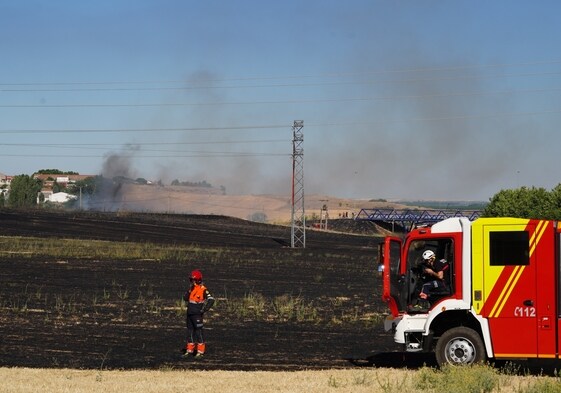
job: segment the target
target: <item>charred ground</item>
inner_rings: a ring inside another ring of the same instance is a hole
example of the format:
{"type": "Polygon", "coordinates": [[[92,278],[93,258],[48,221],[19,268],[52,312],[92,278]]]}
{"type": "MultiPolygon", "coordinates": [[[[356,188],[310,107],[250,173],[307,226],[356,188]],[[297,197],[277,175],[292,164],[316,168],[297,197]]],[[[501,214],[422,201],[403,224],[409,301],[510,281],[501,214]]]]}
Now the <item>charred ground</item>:
{"type": "MultiPolygon", "coordinates": [[[[63,239],[101,240],[159,245],[190,245],[193,251],[186,260],[104,259],[60,259],[39,255],[4,255],[0,262],[0,366],[99,368],[184,368],[239,370],[284,370],[347,367],[349,357],[366,360],[364,364],[404,361],[400,355],[376,357],[376,353],[395,350],[391,337],[383,331],[380,315],[387,309],[380,299],[381,283],[376,274],[376,245],[380,240],[375,229],[359,228],[360,235],[331,232],[307,231],[306,249],[289,249],[290,228],[256,223],[222,216],[99,213],[29,212],[0,211],[0,236],[42,237],[57,242],[63,239]],[[185,329],[180,299],[188,284],[187,275],[192,268],[200,268],[205,276],[205,282],[218,301],[206,318],[207,355],[203,361],[194,363],[181,359],[180,348],[184,345],[185,329]],[[284,307],[303,310],[300,316],[280,308],[284,307]],[[243,311],[239,306],[265,310],[243,311]]],[[[353,222],[344,222],[348,230],[353,222]]]]}

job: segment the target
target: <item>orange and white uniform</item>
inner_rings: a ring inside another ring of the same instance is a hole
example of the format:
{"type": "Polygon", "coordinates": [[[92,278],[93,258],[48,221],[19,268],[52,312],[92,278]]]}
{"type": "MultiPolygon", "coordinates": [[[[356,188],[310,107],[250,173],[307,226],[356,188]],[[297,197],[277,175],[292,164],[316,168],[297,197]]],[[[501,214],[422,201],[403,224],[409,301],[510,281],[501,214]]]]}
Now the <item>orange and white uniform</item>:
{"type": "Polygon", "coordinates": [[[184,301],[187,302],[187,310],[186,323],[188,332],[187,336],[186,355],[195,354],[195,348],[196,350],[196,355],[200,356],[204,354],[206,349],[206,345],[203,334],[203,329],[204,325],[203,320],[203,314],[211,308],[215,300],[206,287],[201,281],[197,282],[193,280],[189,290],[183,296],[184,301]]]}

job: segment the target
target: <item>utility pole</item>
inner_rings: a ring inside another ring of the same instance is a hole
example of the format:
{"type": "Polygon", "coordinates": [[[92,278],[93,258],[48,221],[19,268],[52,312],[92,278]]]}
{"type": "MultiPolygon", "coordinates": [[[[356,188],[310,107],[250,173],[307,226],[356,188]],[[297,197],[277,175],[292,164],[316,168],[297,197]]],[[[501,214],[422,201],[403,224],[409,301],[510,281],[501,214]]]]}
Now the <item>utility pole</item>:
{"type": "MultiPolygon", "coordinates": [[[[320,229],[325,230],[329,229],[328,228],[328,217],[329,219],[328,208],[327,203],[324,203],[320,212],[320,229]]],[[[319,200],[322,201],[328,202],[328,200],[319,200]]]]}
{"type": "Polygon", "coordinates": [[[291,248],[305,248],[306,244],[305,226],[304,191],[304,178],[303,157],[304,153],[303,146],[303,131],[302,133],[303,123],[302,119],[293,122],[293,150],[292,161],[293,165],[292,182],[292,205],[291,248]]]}

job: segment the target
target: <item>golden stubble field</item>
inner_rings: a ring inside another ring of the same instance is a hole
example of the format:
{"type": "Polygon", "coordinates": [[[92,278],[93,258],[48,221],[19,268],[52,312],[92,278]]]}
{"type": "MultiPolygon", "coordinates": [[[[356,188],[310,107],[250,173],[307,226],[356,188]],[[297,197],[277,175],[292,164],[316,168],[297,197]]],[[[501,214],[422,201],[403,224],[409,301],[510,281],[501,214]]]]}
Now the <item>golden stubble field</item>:
{"type": "Polygon", "coordinates": [[[319,393],[359,393],[363,392],[374,393],[445,392],[467,393],[488,392],[517,393],[560,392],[561,386],[557,377],[523,376],[501,374],[488,366],[440,371],[426,368],[414,372],[406,369],[384,368],[351,369],[341,370],[317,370],[284,372],[264,371],[219,371],[169,370],[140,370],[122,371],[59,369],[0,368],[1,392],[22,393],[39,392],[48,393],[61,392],[84,393],[102,392],[107,393],[140,392],[144,393],[179,392],[194,390],[217,393],[243,392],[248,393],[296,392],[319,393]]]}
{"type": "Polygon", "coordinates": [[[109,393],[138,392],[148,393],[155,392],[183,392],[193,390],[209,392],[240,392],[253,393],[282,392],[371,392],[382,391],[378,384],[388,380],[398,380],[406,378],[407,372],[402,370],[344,370],[322,371],[277,372],[207,371],[109,371],[61,369],[57,370],[35,369],[15,369],[1,368],[0,377],[3,381],[11,381],[0,390],[4,392],[73,392],[78,393],[105,392],[109,393]]]}

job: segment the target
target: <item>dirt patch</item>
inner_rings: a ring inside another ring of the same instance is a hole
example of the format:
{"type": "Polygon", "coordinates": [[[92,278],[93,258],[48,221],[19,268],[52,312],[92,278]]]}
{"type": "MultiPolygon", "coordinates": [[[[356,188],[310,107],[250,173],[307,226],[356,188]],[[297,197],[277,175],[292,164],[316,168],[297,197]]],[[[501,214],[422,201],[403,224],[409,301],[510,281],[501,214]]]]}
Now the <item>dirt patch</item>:
{"type": "Polygon", "coordinates": [[[293,249],[282,246],[289,241],[290,229],[285,227],[253,223],[227,217],[148,214],[20,212],[4,211],[0,213],[2,236],[40,236],[54,239],[67,238],[95,239],[162,244],[195,244],[202,248],[220,248],[215,257],[202,259],[190,255],[189,262],[141,260],[101,260],[81,259],[59,260],[43,257],[9,256],[0,260],[0,366],[97,368],[184,368],[242,370],[289,370],[351,366],[349,359],[363,359],[368,364],[381,357],[375,354],[396,349],[391,337],[383,331],[379,315],[387,311],[380,299],[381,283],[376,275],[375,246],[380,239],[370,236],[309,231],[306,249],[293,249]],[[180,351],[186,337],[180,299],[188,284],[187,273],[195,267],[203,271],[207,285],[218,301],[206,320],[207,355],[201,363],[182,360],[180,351]],[[303,316],[275,313],[273,305],[279,298],[288,299],[305,306],[303,316]],[[262,313],[250,314],[234,306],[249,295],[261,297],[266,304],[262,313]]]}

